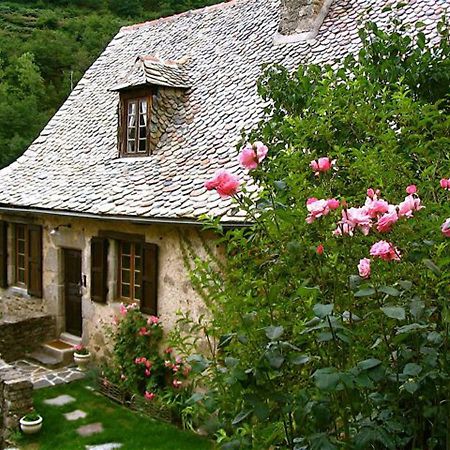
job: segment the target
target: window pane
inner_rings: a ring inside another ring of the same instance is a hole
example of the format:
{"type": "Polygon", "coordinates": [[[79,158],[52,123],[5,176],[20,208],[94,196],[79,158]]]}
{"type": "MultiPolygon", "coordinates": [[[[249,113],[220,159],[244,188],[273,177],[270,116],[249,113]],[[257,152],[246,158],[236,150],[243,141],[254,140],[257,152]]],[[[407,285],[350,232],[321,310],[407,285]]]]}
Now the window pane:
{"type": "Polygon", "coordinates": [[[19,240],[18,243],[18,252],[22,254],[26,253],[25,252],[25,242],[23,240],[19,240]]]}
{"type": "Polygon", "coordinates": [[[127,242],[122,242],[122,246],[121,248],[122,254],[129,255],[131,254],[131,243],[127,242]]]}
{"type": "Polygon", "coordinates": [[[147,101],[146,99],[142,99],[140,102],[140,114],[142,115],[146,115],[147,113],[147,101]]]}
{"type": "Polygon", "coordinates": [[[141,140],[143,139],[139,140],[139,152],[145,152],[146,150],[146,142],[147,144],[146,140],[141,140]]]}
{"type": "Polygon", "coordinates": [[[122,288],[122,294],[121,296],[125,298],[130,298],[130,286],[127,284],[122,284],[121,290],[122,288]]]}
{"type": "Polygon", "coordinates": [[[25,259],[24,255],[20,255],[19,253],[18,258],[18,263],[17,261],[18,268],[24,269],[25,267],[25,259]]]}
{"type": "Polygon", "coordinates": [[[123,283],[130,283],[130,271],[128,270],[122,270],[122,273],[121,278],[123,283]]]}
{"type": "Polygon", "coordinates": [[[135,286],[134,299],[136,300],[140,300],[141,298],[141,287],[135,286]]]}
{"type": "Polygon", "coordinates": [[[140,271],[141,269],[141,258],[140,256],[136,256],[135,259],[135,269],[136,271],[140,271]]]}
{"type": "Polygon", "coordinates": [[[132,141],[129,140],[127,146],[127,152],[130,153],[135,153],[135,142],[134,140],[132,141]]]}
{"type": "Polygon", "coordinates": [[[128,116],[135,116],[136,114],[136,101],[132,101],[128,102],[128,116]]]}

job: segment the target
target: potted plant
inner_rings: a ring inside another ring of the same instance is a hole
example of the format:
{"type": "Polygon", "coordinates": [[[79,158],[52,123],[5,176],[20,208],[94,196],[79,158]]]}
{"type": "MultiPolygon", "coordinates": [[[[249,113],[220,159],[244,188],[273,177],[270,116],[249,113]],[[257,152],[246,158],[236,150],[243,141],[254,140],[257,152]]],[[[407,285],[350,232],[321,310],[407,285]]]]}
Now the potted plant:
{"type": "Polygon", "coordinates": [[[90,360],[90,356],[91,356],[89,351],[86,347],[81,344],[74,346],[75,353],[74,351],[74,361],[77,365],[78,366],[78,370],[83,371],[85,371],[90,360]]]}
{"type": "Polygon", "coordinates": [[[34,411],[27,414],[20,419],[20,425],[21,431],[25,434],[34,434],[40,431],[42,427],[43,418],[36,412],[34,411]]]}

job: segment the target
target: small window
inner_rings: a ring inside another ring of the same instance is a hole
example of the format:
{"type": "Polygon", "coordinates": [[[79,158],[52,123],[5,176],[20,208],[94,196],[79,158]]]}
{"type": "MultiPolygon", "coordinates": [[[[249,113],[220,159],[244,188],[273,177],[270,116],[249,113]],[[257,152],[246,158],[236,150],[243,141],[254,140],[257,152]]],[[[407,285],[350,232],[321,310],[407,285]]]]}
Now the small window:
{"type": "Polygon", "coordinates": [[[119,244],[119,294],[122,300],[131,301],[141,300],[142,296],[142,244],[135,242],[127,242],[121,241],[119,244]]]}
{"type": "Polygon", "coordinates": [[[42,297],[42,230],[40,226],[23,224],[16,224],[14,238],[14,268],[15,282],[17,286],[26,287],[29,294],[37,297],[42,297]]]}
{"type": "Polygon", "coordinates": [[[119,142],[121,156],[145,156],[151,154],[150,145],[150,117],[152,101],[152,94],[147,90],[138,90],[140,91],[127,92],[121,93],[121,104],[119,142]]]}
{"type": "Polygon", "coordinates": [[[16,224],[15,247],[15,266],[16,270],[15,272],[16,284],[20,286],[26,286],[28,277],[28,268],[27,259],[29,243],[27,237],[28,234],[26,225],[20,224],[16,224]]]}

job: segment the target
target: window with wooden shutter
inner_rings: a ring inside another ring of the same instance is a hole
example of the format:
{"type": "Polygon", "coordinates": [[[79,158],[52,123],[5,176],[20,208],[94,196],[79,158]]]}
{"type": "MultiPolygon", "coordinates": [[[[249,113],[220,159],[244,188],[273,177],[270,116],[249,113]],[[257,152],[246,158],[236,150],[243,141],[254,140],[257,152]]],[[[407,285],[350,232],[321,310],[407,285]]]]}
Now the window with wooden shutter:
{"type": "Polygon", "coordinates": [[[28,248],[28,281],[27,285],[29,294],[38,297],[42,297],[42,230],[40,226],[29,225],[27,226],[28,248]]]}
{"type": "Polygon", "coordinates": [[[158,267],[158,247],[156,244],[146,243],[143,247],[143,260],[142,283],[142,288],[141,311],[146,314],[158,315],[157,314],[158,267]]]}
{"type": "Polygon", "coordinates": [[[90,282],[91,286],[91,300],[100,303],[106,303],[107,299],[107,266],[108,240],[104,238],[93,237],[91,240],[91,278],[90,282]]]}
{"type": "Polygon", "coordinates": [[[7,288],[7,222],[0,221],[0,288],[7,288]]]}

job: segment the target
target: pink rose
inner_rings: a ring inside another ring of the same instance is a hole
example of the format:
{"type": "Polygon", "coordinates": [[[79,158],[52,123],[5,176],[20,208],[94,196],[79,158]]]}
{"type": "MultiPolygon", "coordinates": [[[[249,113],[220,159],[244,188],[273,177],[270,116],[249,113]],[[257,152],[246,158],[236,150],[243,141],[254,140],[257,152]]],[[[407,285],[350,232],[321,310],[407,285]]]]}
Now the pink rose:
{"type": "Polygon", "coordinates": [[[169,347],[165,349],[164,352],[164,353],[169,354],[173,352],[173,349],[170,347],[169,347]]]}
{"type": "Polygon", "coordinates": [[[441,179],[440,181],[440,185],[443,189],[450,190],[450,179],[441,179]]]}
{"type": "Polygon", "coordinates": [[[358,268],[359,273],[360,277],[366,279],[370,277],[371,271],[371,265],[370,267],[371,262],[369,258],[364,258],[359,261],[358,268]]]}
{"type": "Polygon", "coordinates": [[[147,321],[147,324],[150,325],[155,325],[159,323],[159,318],[155,316],[151,315],[147,321]]]}
{"type": "Polygon", "coordinates": [[[442,233],[447,237],[450,237],[450,218],[448,218],[444,223],[441,228],[442,233]]]}
{"type": "Polygon", "coordinates": [[[146,377],[150,377],[151,373],[151,371],[149,369],[145,369],[145,375],[146,377]]]}
{"type": "Polygon", "coordinates": [[[257,159],[260,164],[266,157],[268,152],[268,147],[265,145],[260,141],[256,141],[254,144],[254,147],[256,147],[257,159]]]}
{"type": "Polygon", "coordinates": [[[314,171],[316,176],[317,176],[321,173],[323,173],[329,171],[334,165],[336,160],[332,160],[328,157],[322,157],[317,160],[313,160],[310,164],[310,168],[314,171]]]}
{"type": "Polygon", "coordinates": [[[375,192],[372,188],[368,188],[370,189],[367,189],[367,196],[371,199],[375,196],[375,192]]]}
{"type": "Polygon", "coordinates": [[[235,195],[237,193],[240,183],[239,178],[225,170],[219,170],[215,175],[213,179],[205,182],[204,185],[207,190],[211,190],[215,189],[218,193],[223,198],[235,195]]]}
{"type": "Polygon", "coordinates": [[[355,208],[353,207],[342,211],[342,222],[347,224],[353,229],[359,227],[365,236],[369,233],[372,224],[370,218],[365,208],[355,208]]]}
{"type": "Polygon", "coordinates": [[[414,211],[419,211],[425,207],[421,205],[421,201],[418,196],[408,195],[403,202],[398,205],[398,213],[399,217],[404,217],[411,218],[414,211]]]}
{"type": "Polygon", "coordinates": [[[247,146],[242,149],[241,152],[238,157],[239,162],[241,166],[248,170],[256,169],[258,166],[257,156],[254,150],[250,145],[251,144],[247,144],[247,146]]]}
{"type": "Polygon", "coordinates": [[[123,317],[124,316],[126,315],[128,311],[124,304],[122,302],[120,305],[120,313],[123,317]]]}
{"type": "Polygon", "coordinates": [[[396,260],[400,260],[400,253],[398,249],[394,247],[391,243],[382,240],[372,245],[370,251],[370,255],[376,257],[380,258],[386,261],[396,260]]]}
{"type": "Polygon", "coordinates": [[[327,204],[330,209],[333,210],[339,208],[340,204],[341,203],[337,200],[333,198],[334,199],[331,199],[327,200],[327,204]]]}
{"type": "Polygon", "coordinates": [[[139,330],[138,334],[141,336],[146,336],[148,333],[147,329],[145,327],[141,327],[139,330]]]}
{"type": "Polygon", "coordinates": [[[182,383],[180,380],[176,380],[175,378],[172,383],[175,388],[177,388],[181,387],[182,383]]]}
{"type": "Polygon", "coordinates": [[[241,152],[238,157],[239,162],[241,166],[249,170],[256,169],[260,163],[264,160],[268,152],[268,148],[262,142],[258,141],[252,145],[248,143],[245,147],[242,148],[241,152]]]}
{"type": "Polygon", "coordinates": [[[378,199],[375,194],[373,198],[369,197],[366,200],[364,207],[367,213],[371,218],[375,218],[382,214],[383,214],[389,211],[389,204],[386,200],[378,199]]]}
{"type": "Polygon", "coordinates": [[[150,400],[150,401],[154,399],[156,396],[157,395],[151,392],[145,391],[144,397],[146,398],[144,399],[150,400]]]}
{"type": "Polygon", "coordinates": [[[316,219],[328,214],[330,210],[328,205],[328,201],[323,199],[319,200],[313,198],[307,199],[307,209],[309,213],[305,221],[309,224],[313,223],[316,219]]]}
{"type": "Polygon", "coordinates": [[[411,195],[417,193],[417,189],[416,185],[410,185],[406,188],[406,192],[411,195]]]}
{"type": "Polygon", "coordinates": [[[391,211],[387,213],[380,217],[377,223],[377,231],[382,232],[380,233],[390,232],[393,226],[398,220],[399,218],[395,209],[396,208],[391,208],[391,211]]]}
{"type": "Polygon", "coordinates": [[[316,249],[316,253],[319,255],[322,255],[324,252],[324,246],[321,244],[319,244],[316,249]]]}

